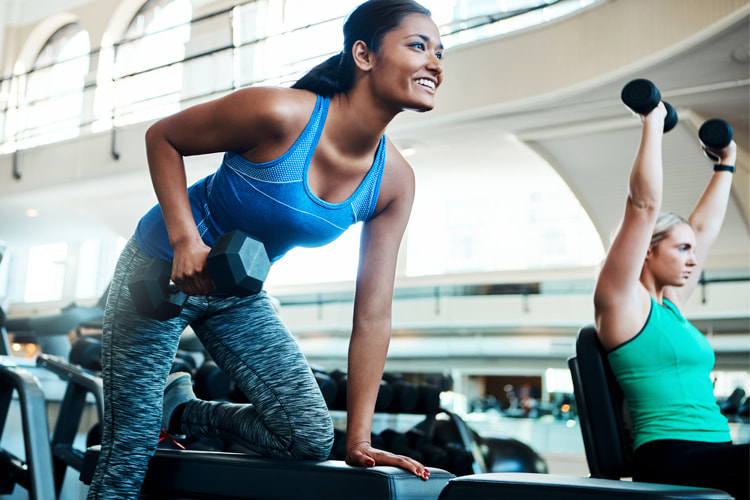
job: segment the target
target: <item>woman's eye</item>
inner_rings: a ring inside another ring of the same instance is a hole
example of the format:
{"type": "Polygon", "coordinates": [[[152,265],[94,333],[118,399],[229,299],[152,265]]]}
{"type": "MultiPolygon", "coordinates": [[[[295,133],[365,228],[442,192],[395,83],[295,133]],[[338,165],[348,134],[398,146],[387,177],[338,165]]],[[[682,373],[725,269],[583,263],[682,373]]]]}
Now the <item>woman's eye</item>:
{"type": "Polygon", "coordinates": [[[436,55],[437,59],[442,60],[443,58],[443,54],[442,52],[438,52],[434,55],[436,55]]]}
{"type": "Polygon", "coordinates": [[[413,47],[419,50],[425,50],[425,44],[422,42],[416,42],[412,44],[412,48],[413,47]]]}

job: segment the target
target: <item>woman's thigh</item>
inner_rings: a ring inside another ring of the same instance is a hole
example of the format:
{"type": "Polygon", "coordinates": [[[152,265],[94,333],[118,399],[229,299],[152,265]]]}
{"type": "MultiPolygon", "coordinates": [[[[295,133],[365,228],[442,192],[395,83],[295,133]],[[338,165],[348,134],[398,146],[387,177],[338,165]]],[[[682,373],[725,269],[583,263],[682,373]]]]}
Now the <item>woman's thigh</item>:
{"type": "Polygon", "coordinates": [[[638,481],[716,488],[728,491],[738,498],[748,498],[748,477],[750,469],[750,444],[709,443],[674,440],[660,440],[647,443],[638,448],[634,455],[634,479],[638,481]]]}
{"type": "Polygon", "coordinates": [[[204,318],[193,324],[193,328],[212,358],[222,370],[239,388],[273,432],[288,434],[313,426],[308,432],[328,431],[331,426],[329,413],[308,363],[294,338],[278,316],[265,292],[252,297],[242,298],[209,299],[209,310],[204,318]]]}

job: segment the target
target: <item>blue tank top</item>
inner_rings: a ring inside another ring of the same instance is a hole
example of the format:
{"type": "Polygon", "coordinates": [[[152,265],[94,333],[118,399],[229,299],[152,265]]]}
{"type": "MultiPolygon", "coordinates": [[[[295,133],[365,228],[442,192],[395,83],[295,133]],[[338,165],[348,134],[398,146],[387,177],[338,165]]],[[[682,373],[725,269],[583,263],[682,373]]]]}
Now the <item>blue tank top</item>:
{"type": "MultiPolygon", "coordinates": [[[[340,236],[349,226],[372,217],[378,198],[385,161],[385,135],[381,138],[373,164],[356,191],[345,202],[334,204],[329,203],[312,194],[307,181],[308,168],[326,119],[330,99],[318,96],[315,108],[304,130],[289,150],[277,159],[263,163],[253,163],[236,153],[226,152],[220,169],[187,188],[193,215],[203,241],[210,247],[222,233],[240,229],[263,242],[270,260],[274,262],[295,246],[312,247],[325,245],[340,236]]],[[[173,253],[160,207],[156,205],[140,220],[135,233],[136,242],[146,255],[172,261],[173,253]]]]}

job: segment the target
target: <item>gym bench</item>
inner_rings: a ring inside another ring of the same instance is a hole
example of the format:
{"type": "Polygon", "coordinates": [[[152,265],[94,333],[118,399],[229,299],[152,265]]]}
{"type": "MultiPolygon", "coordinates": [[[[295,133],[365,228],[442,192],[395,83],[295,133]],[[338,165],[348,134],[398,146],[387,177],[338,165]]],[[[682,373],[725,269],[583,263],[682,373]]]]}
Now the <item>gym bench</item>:
{"type": "MultiPolygon", "coordinates": [[[[273,459],[238,453],[203,451],[158,449],[152,459],[141,491],[145,498],[192,500],[196,499],[280,500],[435,500],[454,474],[438,469],[430,468],[430,479],[425,481],[410,473],[395,467],[378,466],[371,468],[350,467],[340,460],[317,461],[273,459]]],[[[90,484],[100,451],[99,445],[87,449],[81,480],[86,484],[90,484]]]]}
{"type": "MultiPolygon", "coordinates": [[[[586,500],[613,499],[664,500],[732,500],[731,496],[719,490],[591,478],[529,473],[488,473],[456,477],[446,471],[430,468],[431,476],[426,482],[400,469],[392,467],[356,468],[339,461],[293,461],[255,457],[238,453],[191,451],[159,449],[151,461],[142,490],[143,499],[180,500],[216,499],[259,500],[427,500],[586,500]]],[[[87,452],[81,480],[90,484],[100,447],[91,447],[87,452]]]]}
{"type": "Polygon", "coordinates": [[[733,500],[731,496],[720,490],[614,480],[542,474],[522,473],[488,473],[458,477],[451,480],[440,495],[438,500],[621,500],[733,500]]]}

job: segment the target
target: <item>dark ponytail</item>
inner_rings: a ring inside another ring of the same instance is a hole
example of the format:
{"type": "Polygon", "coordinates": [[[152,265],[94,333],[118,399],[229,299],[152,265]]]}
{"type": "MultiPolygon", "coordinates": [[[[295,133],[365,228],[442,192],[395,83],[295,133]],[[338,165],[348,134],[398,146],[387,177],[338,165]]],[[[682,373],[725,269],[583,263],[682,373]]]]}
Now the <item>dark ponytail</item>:
{"type": "Polygon", "coordinates": [[[350,13],[344,24],[344,46],[343,51],[331,57],[313,68],[295,83],[292,88],[308,90],[325,97],[330,97],[338,93],[347,93],[354,85],[355,66],[352,54],[353,44],[360,40],[364,41],[372,52],[377,52],[386,33],[398,27],[404,18],[411,14],[431,15],[430,11],[418,3],[412,0],[368,0],[350,13]]]}
{"type": "Polygon", "coordinates": [[[314,67],[294,84],[292,88],[309,90],[325,97],[330,97],[335,94],[341,92],[345,93],[353,86],[354,76],[353,59],[351,55],[340,52],[314,67]]]}

